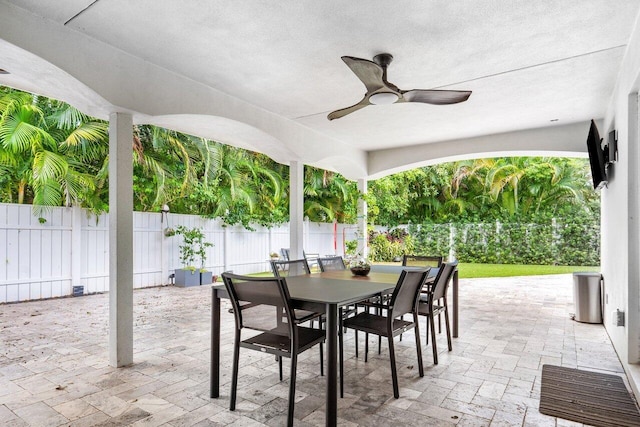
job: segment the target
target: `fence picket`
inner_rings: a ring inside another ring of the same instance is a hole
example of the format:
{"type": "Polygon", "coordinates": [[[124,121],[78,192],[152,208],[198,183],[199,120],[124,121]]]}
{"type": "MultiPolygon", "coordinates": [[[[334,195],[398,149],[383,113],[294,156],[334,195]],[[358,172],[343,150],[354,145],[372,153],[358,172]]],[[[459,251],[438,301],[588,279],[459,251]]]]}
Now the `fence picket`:
{"type": "MultiPolygon", "coordinates": [[[[14,302],[72,295],[72,249],[80,250],[80,283],[85,287],[85,293],[108,292],[109,259],[108,214],[103,214],[97,217],[84,210],[81,214],[80,229],[80,249],[72,239],[73,225],[72,208],[52,208],[42,215],[43,221],[33,214],[30,205],[0,204],[0,303],[14,302]]],[[[218,275],[227,269],[240,274],[269,271],[269,253],[289,246],[289,230],[286,224],[269,228],[257,226],[253,232],[238,226],[225,226],[218,220],[205,219],[195,215],[169,214],[163,224],[157,212],[134,212],[134,288],[157,286],[170,283],[168,275],[163,277],[163,270],[172,273],[174,269],[180,268],[179,254],[180,236],[165,237],[163,227],[175,228],[179,225],[202,228],[207,240],[215,245],[207,250],[206,269],[218,275]],[[225,234],[229,237],[228,253],[224,254],[225,234]],[[162,242],[166,242],[166,254],[162,254],[162,242]],[[162,258],[167,260],[168,268],[163,269],[162,258]]],[[[333,224],[322,224],[310,223],[305,251],[323,254],[333,254],[333,224]]],[[[338,253],[342,253],[342,227],[351,227],[340,225],[338,229],[338,253]]]]}

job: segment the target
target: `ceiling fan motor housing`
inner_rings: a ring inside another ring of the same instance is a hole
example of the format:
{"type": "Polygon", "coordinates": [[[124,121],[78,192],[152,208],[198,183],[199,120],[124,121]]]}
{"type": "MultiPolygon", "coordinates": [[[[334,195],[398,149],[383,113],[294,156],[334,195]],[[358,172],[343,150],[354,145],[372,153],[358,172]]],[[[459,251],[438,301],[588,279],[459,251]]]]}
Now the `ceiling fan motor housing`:
{"type": "Polygon", "coordinates": [[[384,69],[386,69],[391,62],[393,61],[393,56],[390,54],[386,53],[383,53],[376,55],[373,57],[373,61],[377,64],[384,69]]]}

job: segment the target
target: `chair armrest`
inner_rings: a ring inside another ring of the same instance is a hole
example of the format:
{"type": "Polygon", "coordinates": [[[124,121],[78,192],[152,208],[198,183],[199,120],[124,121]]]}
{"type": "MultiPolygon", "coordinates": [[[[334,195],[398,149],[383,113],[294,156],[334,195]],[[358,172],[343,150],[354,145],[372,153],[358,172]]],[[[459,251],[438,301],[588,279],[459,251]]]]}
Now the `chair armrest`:
{"type": "Polygon", "coordinates": [[[322,315],[321,313],[313,312],[309,312],[305,310],[294,310],[296,311],[296,317],[294,320],[295,324],[298,324],[303,323],[307,321],[312,320],[322,315]],[[298,313],[308,313],[301,317],[297,316],[298,313]]]}
{"type": "Polygon", "coordinates": [[[390,306],[385,304],[378,303],[365,301],[357,304],[362,306],[378,308],[384,309],[386,310],[390,308],[390,306]]]}

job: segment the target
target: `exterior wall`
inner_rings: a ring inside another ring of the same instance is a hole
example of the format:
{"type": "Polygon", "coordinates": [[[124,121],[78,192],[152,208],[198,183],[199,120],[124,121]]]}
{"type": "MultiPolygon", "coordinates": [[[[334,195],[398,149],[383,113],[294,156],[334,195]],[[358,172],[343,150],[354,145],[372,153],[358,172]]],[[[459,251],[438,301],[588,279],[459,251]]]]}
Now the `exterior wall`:
{"type": "Polygon", "coordinates": [[[605,305],[604,322],[616,350],[631,380],[631,384],[638,395],[640,387],[640,373],[637,367],[640,342],[639,336],[640,272],[639,194],[640,182],[638,171],[640,164],[640,151],[638,136],[637,92],[640,86],[640,30],[636,22],[636,27],[629,42],[614,92],[601,130],[601,137],[606,138],[609,131],[616,129],[618,133],[618,161],[613,167],[608,188],[602,189],[602,264],[605,283],[605,305]],[[625,311],[627,321],[623,328],[612,324],[612,313],[617,309],[625,311]]]}
{"type": "MultiPolygon", "coordinates": [[[[32,205],[0,204],[0,303],[14,302],[72,295],[73,285],[83,285],[85,293],[107,292],[109,288],[109,228],[108,214],[96,216],[84,211],[79,215],[80,239],[73,241],[73,208],[53,208],[42,215],[43,221],[33,214],[32,205]],[[74,279],[74,261],[80,264],[79,277],[74,279]]],[[[256,226],[252,232],[240,226],[223,226],[222,222],[193,215],[169,214],[164,224],[159,213],[134,212],[134,287],[139,288],[169,284],[168,274],[181,267],[179,257],[180,236],[164,237],[164,227],[175,228],[179,225],[202,228],[208,241],[215,245],[209,248],[205,268],[217,274],[230,270],[240,274],[269,271],[269,253],[289,246],[289,226],[285,225],[269,228],[256,226]],[[168,266],[162,266],[165,259],[168,266]]],[[[354,239],[353,226],[336,224],[337,251],[334,253],[334,224],[312,223],[306,221],[305,226],[305,250],[310,253],[329,254],[343,254],[343,228],[348,241],[354,239]]]]}

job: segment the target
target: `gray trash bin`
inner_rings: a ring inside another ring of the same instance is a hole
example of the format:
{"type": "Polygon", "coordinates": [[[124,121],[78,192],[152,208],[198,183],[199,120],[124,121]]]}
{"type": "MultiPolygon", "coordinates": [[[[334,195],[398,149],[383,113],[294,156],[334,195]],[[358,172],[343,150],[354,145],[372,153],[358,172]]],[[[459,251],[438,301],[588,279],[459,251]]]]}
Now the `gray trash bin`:
{"type": "Polygon", "coordinates": [[[602,277],[600,273],[592,272],[577,272],[573,273],[574,283],[574,297],[575,315],[574,320],[586,323],[602,323],[601,281],[602,277]]]}

